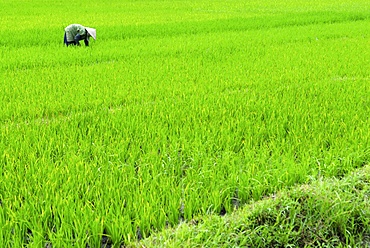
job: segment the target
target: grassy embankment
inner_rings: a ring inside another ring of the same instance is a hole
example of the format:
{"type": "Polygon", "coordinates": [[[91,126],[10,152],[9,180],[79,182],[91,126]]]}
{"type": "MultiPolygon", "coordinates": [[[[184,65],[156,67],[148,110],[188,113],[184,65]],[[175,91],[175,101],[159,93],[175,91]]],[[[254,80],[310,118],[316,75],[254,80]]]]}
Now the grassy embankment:
{"type": "Polygon", "coordinates": [[[303,184],[270,196],[262,200],[251,203],[236,212],[221,217],[216,215],[204,216],[182,223],[177,227],[165,230],[139,243],[132,244],[133,246],[154,247],[368,247],[370,243],[370,230],[369,226],[370,210],[370,167],[367,166],[340,179],[316,179],[308,184],[303,184]]]}

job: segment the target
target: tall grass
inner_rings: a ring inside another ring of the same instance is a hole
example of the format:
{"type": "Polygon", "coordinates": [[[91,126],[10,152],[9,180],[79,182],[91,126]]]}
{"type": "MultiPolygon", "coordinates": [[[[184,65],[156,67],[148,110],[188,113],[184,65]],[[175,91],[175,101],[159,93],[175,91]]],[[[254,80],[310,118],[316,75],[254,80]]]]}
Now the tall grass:
{"type": "Polygon", "coordinates": [[[111,243],[117,244],[146,237],[152,232],[200,214],[230,212],[239,205],[294,184],[305,182],[309,176],[341,176],[369,161],[369,35],[368,1],[326,1],[318,6],[313,0],[306,2],[256,3],[213,1],[141,1],[91,2],[88,8],[78,1],[66,6],[57,2],[45,4],[41,1],[3,1],[0,24],[0,85],[1,89],[0,114],[1,179],[0,187],[2,238],[6,246],[51,244],[58,246],[78,245],[96,247],[106,235],[111,243]],[[97,28],[98,38],[90,47],[62,47],[63,27],[74,22],[97,28]],[[80,14],[72,15],[74,9],[80,9],[80,14]]]}

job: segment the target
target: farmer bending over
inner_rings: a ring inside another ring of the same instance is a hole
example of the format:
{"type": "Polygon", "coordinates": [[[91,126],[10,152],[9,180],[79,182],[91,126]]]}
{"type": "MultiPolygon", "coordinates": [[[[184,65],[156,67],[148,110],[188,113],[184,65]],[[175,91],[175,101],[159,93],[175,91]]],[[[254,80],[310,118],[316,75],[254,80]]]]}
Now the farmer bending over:
{"type": "Polygon", "coordinates": [[[96,29],[82,26],[83,25],[77,24],[71,24],[65,28],[64,42],[66,46],[73,45],[81,46],[80,45],[80,40],[84,40],[85,45],[89,47],[89,37],[93,37],[95,41],[96,37],[96,29]]]}

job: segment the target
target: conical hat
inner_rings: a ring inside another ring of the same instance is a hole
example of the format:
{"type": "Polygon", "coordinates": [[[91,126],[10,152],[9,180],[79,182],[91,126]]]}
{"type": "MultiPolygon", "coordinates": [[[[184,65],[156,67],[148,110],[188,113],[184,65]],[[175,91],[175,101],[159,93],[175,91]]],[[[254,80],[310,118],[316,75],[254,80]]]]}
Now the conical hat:
{"type": "Polygon", "coordinates": [[[90,35],[91,36],[95,39],[93,40],[96,40],[96,29],[87,27],[85,27],[85,28],[90,35]]]}

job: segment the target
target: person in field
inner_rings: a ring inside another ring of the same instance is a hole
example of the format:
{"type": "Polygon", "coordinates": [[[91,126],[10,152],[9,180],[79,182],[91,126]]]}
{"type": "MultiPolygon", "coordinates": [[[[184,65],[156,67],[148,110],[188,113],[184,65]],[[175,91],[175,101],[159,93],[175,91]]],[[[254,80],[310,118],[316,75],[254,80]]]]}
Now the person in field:
{"type": "Polygon", "coordinates": [[[80,41],[83,40],[85,44],[85,46],[89,46],[89,38],[92,37],[95,41],[96,39],[96,29],[82,26],[83,25],[77,24],[71,24],[65,28],[64,41],[65,46],[74,45],[80,46],[80,41]]]}

